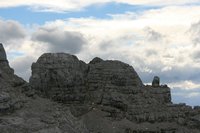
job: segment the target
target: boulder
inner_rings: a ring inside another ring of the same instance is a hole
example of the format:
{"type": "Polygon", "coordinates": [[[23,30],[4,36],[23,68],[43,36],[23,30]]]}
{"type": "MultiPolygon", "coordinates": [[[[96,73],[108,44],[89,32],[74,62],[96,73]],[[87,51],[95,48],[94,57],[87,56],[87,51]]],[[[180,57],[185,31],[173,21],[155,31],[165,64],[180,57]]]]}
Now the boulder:
{"type": "Polygon", "coordinates": [[[160,85],[160,78],[157,76],[156,75],[153,79],[152,84],[153,87],[159,87],[160,85]]]}

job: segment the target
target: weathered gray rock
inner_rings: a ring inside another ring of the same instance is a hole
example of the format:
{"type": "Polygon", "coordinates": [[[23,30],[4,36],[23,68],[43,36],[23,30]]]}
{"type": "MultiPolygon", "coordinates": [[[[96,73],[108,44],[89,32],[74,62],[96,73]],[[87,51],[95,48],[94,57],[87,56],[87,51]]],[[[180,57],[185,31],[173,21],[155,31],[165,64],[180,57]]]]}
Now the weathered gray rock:
{"type": "Polygon", "coordinates": [[[0,70],[1,74],[0,79],[0,133],[89,133],[82,122],[78,119],[73,116],[67,107],[66,107],[61,104],[53,102],[50,100],[38,97],[28,84],[22,79],[15,75],[14,76],[14,71],[10,72],[6,71],[11,69],[8,62],[6,58],[0,61],[0,70]]]}
{"type": "Polygon", "coordinates": [[[155,77],[151,86],[144,86],[138,75],[132,67],[120,61],[111,61],[109,60],[105,61],[97,57],[92,60],[88,65],[79,60],[75,57],[68,54],[44,54],[39,58],[37,62],[32,65],[32,76],[30,80],[31,86],[36,90],[43,93],[42,95],[63,103],[68,103],[71,113],[75,116],[82,119],[89,132],[117,133],[118,132],[150,132],[154,133],[161,132],[165,133],[198,132],[198,123],[192,118],[200,113],[198,109],[193,110],[190,106],[182,105],[183,104],[178,105],[172,104],[170,89],[167,85],[160,85],[160,81],[159,77],[155,77]],[[128,126],[122,122],[126,119],[132,126],[128,126]],[[148,128],[144,128],[145,123],[149,123],[148,128]],[[138,125],[135,129],[131,128],[138,125]],[[74,67],[70,67],[72,63],[74,67]],[[73,78],[76,82],[72,82],[73,78]],[[77,81],[76,78],[80,78],[77,81]],[[53,79],[55,80],[48,80],[53,79]]]}
{"type": "Polygon", "coordinates": [[[42,96],[46,97],[59,101],[67,103],[71,103],[75,102],[80,103],[84,102],[84,92],[86,92],[86,87],[84,86],[85,82],[85,75],[88,68],[86,64],[83,62],[78,60],[78,58],[72,55],[61,53],[57,54],[47,53],[48,54],[43,54],[38,60],[36,63],[33,63],[32,68],[32,75],[30,79],[30,83],[31,87],[38,91],[38,92],[42,94],[42,96]]]}
{"type": "Polygon", "coordinates": [[[0,43],[0,62],[4,61],[8,61],[7,60],[6,54],[4,49],[3,44],[0,43]]]}
{"type": "Polygon", "coordinates": [[[105,61],[101,60],[97,62],[95,60],[98,58],[94,58],[89,64],[89,69],[87,77],[87,84],[89,93],[92,100],[95,104],[100,104],[112,106],[116,107],[123,110],[126,110],[127,106],[128,97],[126,96],[128,95],[133,91],[137,91],[138,89],[139,88],[143,86],[143,84],[141,80],[133,68],[127,64],[123,63],[119,61],[105,61]]]}
{"type": "Polygon", "coordinates": [[[11,104],[11,98],[8,93],[3,92],[1,93],[0,94],[0,114],[4,114],[12,111],[13,106],[11,104]]]}
{"type": "Polygon", "coordinates": [[[0,43],[0,74],[2,77],[3,73],[9,73],[13,74],[14,72],[14,70],[10,68],[8,62],[4,47],[3,48],[3,44],[0,43]]]}
{"type": "Polygon", "coordinates": [[[200,111],[199,107],[191,107],[184,104],[172,104],[171,97],[170,88],[165,85],[160,85],[156,80],[156,85],[151,86],[143,84],[138,75],[132,67],[122,62],[109,60],[105,61],[96,57],[88,64],[81,61],[76,57],[72,55],[61,53],[56,54],[50,53],[42,55],[37,62],[32,64],[32,75],[30,79],[30,83],[26,83],[25,81],[14,74],[6,58],[0,62],[0,132],[5,133],[200,133],[200,111]]]}

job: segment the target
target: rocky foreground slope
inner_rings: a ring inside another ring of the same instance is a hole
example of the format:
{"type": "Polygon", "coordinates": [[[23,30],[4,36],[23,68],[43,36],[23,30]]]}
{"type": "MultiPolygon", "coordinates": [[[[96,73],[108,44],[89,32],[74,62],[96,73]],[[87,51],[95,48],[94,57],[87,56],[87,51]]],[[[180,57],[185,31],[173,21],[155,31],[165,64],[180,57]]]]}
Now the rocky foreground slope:
{"type": "Polygon", "coordinates": [[[172,104],[171,99],[170,88],[165,85],[159,85],[159,78],[155,77],[152,87],[144,85],[132,66],[119,61],[113,61],[109,60],[105,61],[99,58],[94,58],[91,62],[87,64],[79,60],[76,56],[63,53],[47,53],[42,55],[32,66],[32,75],[29,83],[15,75],[13,70],[9,66],[3,46],[0,43],[0,132],[5,133],[200,133],[200,107],[193,108],[184,104],[172,104]]]}

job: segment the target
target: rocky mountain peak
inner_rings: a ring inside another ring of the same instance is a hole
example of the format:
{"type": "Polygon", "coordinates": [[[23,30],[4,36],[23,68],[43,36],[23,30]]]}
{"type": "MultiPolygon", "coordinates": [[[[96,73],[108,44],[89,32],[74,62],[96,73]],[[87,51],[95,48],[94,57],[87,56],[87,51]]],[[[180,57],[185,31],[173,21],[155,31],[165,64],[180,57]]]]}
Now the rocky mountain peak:
{"type": "Polygon", "coordinates": [[[96,57],[90,61],[89,64],[94,64],[99,63],[103,61],[101,58],[97,57],[96,57]]]}
{"type": "Polygon", "coordinates": [[[107,60],[103,60],[97,57],[88,64],[78,59],[76,56],[64,53],[44,53],[36,62],[32,64],[32,73],[29,84],[22,79],[15,75],[8,63],[2,44],[1,51],[2,56],[0,62],[0,132],[5,133],[200,133],[200,107],[192,107],[185,104],[173,104],[171,100],[171,95],[170,88],[166,85],[160,85],[160,78],[156,76],[153,80],[152,85],[144,85],[133,67],[120,61],[107,60]]]}
{"type": "MultiPolygon", "coordinates": [[[[85,62],[79,60],[76,56],[68,54],[60,53],[48,53],[42,55],[37,62],[32,64],[32,75],[30,79],[30,84],[33,88],[37,90],[45,96],[55,99],[60,100],[67,102],[71,102],[75,101],[79,103],[92,102],[99,103],[103,99],[103,95],[111,90],[116,91],[114,88],[121,88],[132,87],[132,89],[136,89],[144,85],[141,80],[133,68],[127,64],[119,61],[113,61],[109,60],[105,61],[99,58],[94,58],[89,64],[83,63],[85,62]]],[[[121,93],[126,90],[121,89],[121,93]]]]}

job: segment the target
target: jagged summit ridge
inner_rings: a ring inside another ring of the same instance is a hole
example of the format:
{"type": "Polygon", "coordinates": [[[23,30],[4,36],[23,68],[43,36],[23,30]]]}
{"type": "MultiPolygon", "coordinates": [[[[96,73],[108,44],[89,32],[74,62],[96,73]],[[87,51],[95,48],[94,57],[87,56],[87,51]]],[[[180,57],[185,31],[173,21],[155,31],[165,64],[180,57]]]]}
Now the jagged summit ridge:
{"type": "Polygon", "coordinates": [[[200,133],[200,107],[191,107],[184,104],[172,104],[171,97],[170,88],[165,85],[159,85],[160,77],[155,77],[151,85],[144,85],[133,67],[120,61],[104,60],[97,57],[87,64],[77,58],[76,56],[63,53],[45,53],[36,62],[32,64],[32,75],[30,79],[30,83],[27,83],[12,73],[6,71],[11,69],[7,61],[0,61],[0,132],[5,133],[200,133]]]}
{"type": "MultiPolygon", "coordinates": [[[[30,84],[42,97],[46,97],[58,102],[64,103],[68,105],[70,110],[74,116],[86,118],[91,117],[95,114],[100,116],[105,113],[103,120],[110,119],[119,121],[125,119],[133,123],[140,123],[140,129],[126,128],[132,132],[138,131],[145,132],[142,128],[144,126],[144,122],[154,123],[158,122],[163,124],[160,128],[154,129],[153,128],[156,124],[151,125],[148,130],[152,133],[162,131],[165,133],[173,133],[179,130],[176,124],[169,125],[170,121],[180,122],[180,118],[179,115],[182,115],[181,120],[181,124],[184,125],[187,118],[185,113],[192,111],[191,107],[183,105],[172,105],[170,89],[166,85],[162,86],[159,85],[159,77],[155,77],[152,83],[152,86],[145,86],[136,72],[133,67],[120,61],[105,60],[95,57],[88,65],[73,55],[62,53],[46,53],[41,56],[36,63],[33,63],[32,68],[32,76],[30,79],[30,84]],[[94,110],[98,110],[100,114],[99,114],[94,110]]],[[[114,132],[114,130],[109,126],[108,129],[95,129],[94,132],[114,132]]],[[[98,125],[103,125],[95,120],[90,120],[89,123],[95,123],[98,125]]],[[[95,124],[93,126],[86,124],[89,130],[95,128],[95,124]]],[[[120,123],[121,126],[124,126],[124,123],[120,123]]],[[[106,125],[110,125],[105,120],[106,125]]],[[[193,126],[197,126],[193,122],[193,126]]]]}
{"type": "Polygon", "coordinates": [[[124,87],[136,88],[143,86],[143,84],[141,80],[133,68],[127,64],[123,63],[119,61],[105,61],[99,58],[95,58],[88,64],[81,61],[75,56],[67,54],[61,53],[54,54],[50,53],[46,53],[41,56],[36,63],[33,63],[32,68],[32,75],[30,79],[30,83],[32,87],[44,94],[45,96],[58,99],[62,99],[67,102],[70,102],[69,97],[73,98],[74,93],[74,101],[75,99],[80,102],[84,102],[83,97],[86,101],[93,97],[96,102],[100,102],[100,97],[92,93],[95,92],[100,94],[99,90],[103,91],[111,90],[115,88],[124,87]],[[81,94],[80,99],[75,98],[81,94]],[[91,93],[89,97],[88,93],[91,93]],[[107,90],[103,89],[107,88],[107,90]],[[53,93],[49,94],[46,93],[53,93]]]}
{"type": "Polygon", "coordinates": [[[107,110],[110,114],[116,113],[116,117],[121,118],[126,117],[124,113],[128,111],[132,112],[132,106],[141,106],[145,105],[150,107],[160,105],[171,103],[171,98],[170,89],[166,86],[163,87],[159,86],[156,87],[144,86],[141,80],[136,72],[133,67],[127,64],[120,61],[116,61],[108,60],[105,61],[97,57],[92,60],[88,65],[82,61],[78,60],[78,58],[74,56],[69,54],[59,53],[46,53],[41,56],[36,63],[33,63],[32,68],[32,75],[30,79],[30,84],[41,96],[50,98],[56,101],[69,104],[74,105],[80,110],[73,111],[74,115],[84,115],[91,106],[91,104],[94,105],[103,110],[107,110]]]}

